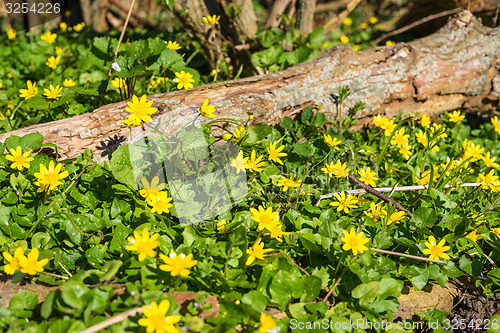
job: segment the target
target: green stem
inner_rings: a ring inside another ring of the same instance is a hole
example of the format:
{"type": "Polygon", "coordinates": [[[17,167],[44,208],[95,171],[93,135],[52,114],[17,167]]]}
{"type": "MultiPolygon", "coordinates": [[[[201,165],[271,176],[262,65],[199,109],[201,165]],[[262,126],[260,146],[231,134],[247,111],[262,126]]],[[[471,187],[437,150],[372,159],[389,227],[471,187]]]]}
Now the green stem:
{"type": "Polygon", "coordinates": [[[58,198],[50,203],[39,218],[38,219],[23,239],[26,240],[31,233],[35,230],[42,221],[47,213],[52,207],[56,202],[60,201],[60,199],[58,198]]]}

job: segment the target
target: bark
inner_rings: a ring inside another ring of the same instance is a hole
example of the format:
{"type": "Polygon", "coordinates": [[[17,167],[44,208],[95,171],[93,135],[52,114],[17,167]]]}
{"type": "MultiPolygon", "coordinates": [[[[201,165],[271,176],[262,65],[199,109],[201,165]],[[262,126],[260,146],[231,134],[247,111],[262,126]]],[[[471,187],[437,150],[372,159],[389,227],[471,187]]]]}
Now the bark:
{"type": "Polygon", "coordinates": [[[316,5],[316,0],[298,0],[297,21],[297,26],[300,31],[303,35],[309,35],[313,29],[314,13],[316,5]]]}
{"type": "MultiPolygon", "coordinates": [[[[320,57],[281,72],[207,85],[192,89],[149,96],[158,111],[154,116],[170,117],[175,112],[199,107],[207,97],[216,107],[217,117],[228,117],[245,121],[251,113],[255,116],[253,122],[278,123],[283,117],[296,115],[306,105],[322,105],[322,110],[330,120],[345,118],[349,113],[349,107],[360,101],[365,102],[366,108],[353,116],[359,119],[359,126],[370,123],[373,115],[380,114],[393,118],[401,113],[408,115],[426,114],[432,116],[448,110],[460,109],[478,111],[498,110],[500,94],[500,27],[493,29],[482,26],[469,11],[462,11],[443,28],[435,34],[407,44],[380,47],[364,52],[356,52],[346,46],[336,47],[320,57]],[[337,110],[334,100],[340,85],[347,85],[351,92],[343,108],[337,110]]],[[[113,135],[129,137],[129,130],[118,121],[128,118],[126,101],[104,106],[93,112],[54,122],[36,125],[0,135],[2,143],[8,136],[37,132],[43,135],[46,142],[51,142],[63,148],[62,157],[75,157],[86,148],[93,150],[98,160],[102,160],[99,147],[113,135]]]]}

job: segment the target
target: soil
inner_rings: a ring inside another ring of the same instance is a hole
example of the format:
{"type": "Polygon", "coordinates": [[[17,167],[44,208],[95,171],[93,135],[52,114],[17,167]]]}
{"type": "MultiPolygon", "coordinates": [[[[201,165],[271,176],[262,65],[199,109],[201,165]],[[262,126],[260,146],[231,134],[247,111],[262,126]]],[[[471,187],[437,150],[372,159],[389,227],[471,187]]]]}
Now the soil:
{"type": "Polygon", "coordinates": [[[449,314],[447,318],[451,321],[449,322],[456,327],[458,331],[466,333],[473,332],[485,331],[485,326],[488,325],[491,327],[491,323],[489,323],[489,318],[496,313],[500,315],[500,293],[496,293],[492,297],[488,298],[479,292],[475,291],[464,295],[462,301],[457,300],[458,304],[449,314]],[[465,329],[459,327],[461,322],[467,324],[465,329]]]}

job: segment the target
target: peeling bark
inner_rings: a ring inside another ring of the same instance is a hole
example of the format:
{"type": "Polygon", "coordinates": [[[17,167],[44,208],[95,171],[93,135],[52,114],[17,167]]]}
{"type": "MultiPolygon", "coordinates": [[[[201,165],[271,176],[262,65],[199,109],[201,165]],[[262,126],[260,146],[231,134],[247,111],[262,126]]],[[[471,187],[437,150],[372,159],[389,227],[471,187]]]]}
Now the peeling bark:
{"type": "MultiPolygon", "coordinates": [[[[393,118],[402,113],[436,115],[448,110],[459,109],[478,111],[498,110],[500,93],[500,28],[493,29],[482,26],[469,11],[462,11],[439,31],[432,35],[410,43],[376,48],[365,52],[356,52],[346,46],[336,47],[317,59],[290,68],[281,72],[202,86],[193,89],[148,96],[158,110],[156,116],[200,106],[207,97],[216,107],[217,117],[228,117],[245,121],[251,113],[255,116],[253,122],[277,123],[285,116],[297,114],[306,105],[322,105],[322,110],[330,120],[345,118],[348,114],[348,108],[337,111],[334,101],[340,85],[349,85],[351,94],[344,105],[351,106],[360,101],[366,102],[366,109],[357,112],[354,117],[359,119],[359,126],[369,123],[373,115],[380,114],[393,118]]],[[[46,142],[52,142],[63,148],[62,158],[77,157],[86,147],[96,152],[96,160],[102,160],[98,147],[108,138],[117,135],[128,139],[129,131],[120,121],[128,117],[126,101],[104,106],[93,112],[54,122],[35,125],[0,135],[0,141],[4,142],[8,136],[37,132],[43,135],[46,142]]]]}

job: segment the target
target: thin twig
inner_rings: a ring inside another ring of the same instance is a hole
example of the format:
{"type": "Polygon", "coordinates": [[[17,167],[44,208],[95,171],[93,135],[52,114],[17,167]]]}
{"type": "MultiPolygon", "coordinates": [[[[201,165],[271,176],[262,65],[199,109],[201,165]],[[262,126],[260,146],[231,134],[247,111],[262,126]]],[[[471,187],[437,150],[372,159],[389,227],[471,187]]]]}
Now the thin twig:
{"type": "MultiPolygon", "coordinates": [[[[496,268],[498,268],[498,267],[495,263],[489,256],[484,253],[482,253],[491,264],[496,268]]],[[[475,252],[470,254],[472,256],[477,254],[481,254],[479,252],[475,252]]]]}
{"type": "MultiPolygon", "coordinates": [[[[413,186],[389,187],[373,188],[379,192],[383,192],[402,191],[408,191],[425,190],[429,188],[429,185],[417,185],[413,186]]],[[[341,192],[345,192],[347,194],[357,194],[368,193],[363,189],[352,189],[354,190],[349,190],[338,192],[331,193],[320,196],[316,206],[318,206],[321,200],[330,198],[335,196],[335,194],[341,194],[341,192]]],[[[466,187],[476,187],[481,185],[481,183],[465,183],[460,185],[454,184],[447,184],[442,188],[466,187]]]]}
{"type": "Polygon", "coordinates": [[[346,9],[337,16],[334,17],[324,25],[324,29],[325,33],[328,33],[332,31],[354,10],[361,1],[362,0],[351,0],[347,5],[346,9]]]}
{"type": "Polygon", "coordinates": [[[327,300],[334,291],[335,289],[339,284],[349,265],[346,265],[343,270],[341,274],[333,286],[327,294],[323,299],[323,302],[326,302],[327,300]]]}
{"type": "Polygon", "coordinates": [[[374,248],[371,248],[372,251],[380,253],[395,255],[405,257],[419,260],[424,261],[435,262],[433,263],[447,264],[445,261],[437,260],[419,256],[411,255],[403,253],[396,252],[385,250],[378,249],[374,248]]]}
{"type": "Polygon", "coordinates": [[[63,280],[67,280],[70,278],[65,276],[64,276],[43,271],[42,274],[49,276],[58,278],[63,280]]]}
{"type": "Polygon", "coordinates": [[[388,33],[381,36],[371,43],[371,46],[375,46],[377,45],[382,41],[393,36],[409,30],[417,26],[444,16],[447,16],[462,11],[462,8],[458,8],[446,11],[445,11],[428,16],[422,19],[416,21],[406,26],[388,33]]]}
{"type": "Polygon", "coordinates": [[[407,212],[407,213],[411,218],[412,214],[408,209],[407,209],[402,206],[399,202],[383,194],[372,187],[362,182],[356,177],[352,174],[349,174],[348,178],[353,182],[364,189],[367,192],[374,195],[383,200],[396,206],[399,210],[407,212]]]}
{"type": "Polygon", "coordinates": [[[108,319],[90,327],[80,332],[81,333],[92,333],[97,332],[109,326],[122,321],[129,317],[134,316],[138,314],[143,313],[143,311],[142,307],[138,307],[130,310],[128,310],[117,315],[113,316],[108,319]]]}
{"type": "MultiPolygon", "coordinates": [[[[114,55],[113,60],[113,64],[116,60],[117,54],[118,54],[119,48],[123,39],[126,29],[128,25],[129,20],[132,13],[133,5],[134,7],[135,0],[132,0],[129,11],[128,12],[127,17],[122,30],[116,49],[114,55]]],[[[108,82],[111,77],[112,71],[112,67],[110,67],[108,75],[108,82]]]]}

